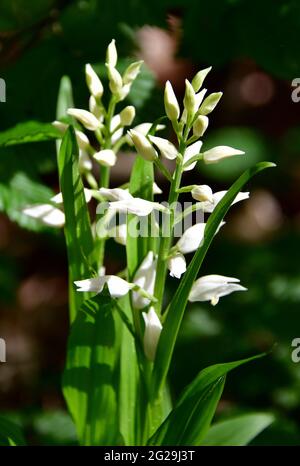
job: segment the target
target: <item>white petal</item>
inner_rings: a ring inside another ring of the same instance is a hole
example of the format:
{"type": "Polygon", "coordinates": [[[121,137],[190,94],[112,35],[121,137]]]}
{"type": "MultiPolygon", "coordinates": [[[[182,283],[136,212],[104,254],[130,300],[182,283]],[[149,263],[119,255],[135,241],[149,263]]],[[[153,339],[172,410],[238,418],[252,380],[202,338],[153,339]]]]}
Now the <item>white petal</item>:
{"type": "Polygon", "coordinates": [[[46,225],[53,227],[60,227],[64,226],[65,222],[65,216],[63,212],[59,209],[54,207],[50,204],[40,204],[42,205],[37,205],[26,207],[28,208],[23,209],[23,213],[33,218],[37,219],[46,225]]]}
{"type": "Polygon", "coordinates": [[[91,112],[81,109],[71,108],[67,110],[67,113],[72,116],[79,120],[88,130],[94,131],[100,127],[100,122],[91,112]]]}
{"type": "Polygon", "coordinates": [[[119,212],[128,213],[143,217],[149,215],[154,209],[164,211],[167,209],[158,203],[153,202],[149,201],[139,198],[133,198],[109,203],[109,208],[115,210],[119,212]]]}
{"type": "Polygon", "coordinates": [[[79,155],[79,167],[80,171],[91,171],[93,167],[92,161],[91,160],[88,154],[82,150],[80,150],[79,155]]]}
{"type": "MultiPolygon", "coordinates": [[[[213,194],[213,202],[203,202],[203,211],[206,212],[211,213],[227,192],[228,191],[220,191],[213,194]]],[[[249,198],[249,192],[240,192],[236,197],[232,203],[231,205],[232,205],[238,202],[245,200],[249,198]]]]}
{"type": "Polygon", "coordinates": [[[153,194],[155,195],[160,194],[164,193],[163,192],[160,187],[155,183],[157,182],[153,182],[153,194]]]}
{"type": "Polygon", "coordinates": [[[146,356],[150,361],[154,361],[157,347],[160,336],[162,329],[162,325],[153,307],[150,307],[148,313],[143,312],[142,314],[144,319],[145,324],[144,341],[144,351],[146,356]]]}
{"type": "Polygon", "coordinates": [[[76,130],[75,133],[78,144],[80,149],[85,150],[88,148],[89,148],[90,145],[88,137],[82,131],[78,130],[76,130]]]}
{"type": "Polygon", "coordinates": [[[211,188],[207,185],[201,185],[197,186],[194,186],[194,187],[191,192],[192,197],[196,200],[202,202],[206,202],[213,203],[213,194],[211,188]]]}
{"type": "Polygon", "coordinates": [[[109,201],[118,201],[130,199],[133,199],[133,196],[129,193],[128,189],[114,188],[108,189],[110,188],[100,188],[98,193],[109,201]]]}
{"type": "Polygon", "coordinates": [[[102,292],[105,284],[107,284],[109,292],[112,297],[117,298],[121,297],[127,294],[134,285],[125,281],[121,278],[117,276],[111,275],[105,275],[105,276],[77,281],[74,282],[77,287],[78,287],[77,291],[84,292],[94,292],[98,293],[102,292]]]}
{"type": "Polygon", "coordinates": [[[121,119],[120,115],[116,115],[112,118],[111,123],[111,127],[110,125],[111,132],[113,132],[111,139],[112,144],[114,144],[122,137],[123,133],[123,129],[122,127],[118,129],[118,130],[114,132],[114,131],[121,123],[121,119]]]}
{"type": "Polygon", "coordinates": [[[103,94],[103,87],[99,77],[98,76],[90,64],[86,64],[85,68],[87,84],[92,95],[97,98],[101,98],[103,94]]]}
{"type": "Polygon", "coordinates": [[[203,159],[206,164],[210,164],[215,163],[222,159],[237,155],[243,155],[246,153],[228,146],[217,146],[203,153],[203,159]]]}
{"type": "MultiPolygon", "coordinates": [[[[183,162],[184,164],[193,157],[198,154],[199,154],[202,146],[202,141],[198,141],[194,143],[187,148],[184,155],[183,162]]],[[[193,169],[196,165],[197,162],[194,162],[184,169],[184,171],[189,171],[193,169]]]]}
{"type": "MultiPolygon", "coordinates": [[[[57,204],[63,204],[63,199],[61,191],[51,198],[51,201],[57,204]]],[[[84,191],[85,199],[87,203],[90,202],[90,201],[92,197],[92,190],[88,189],[89,188],[84,188],[84,191]]]]}
{"type": "Polygon", "coordinates": [[[77,291],[82,292],[93,292],[100,293],[103,289],[105,282],[105,278],[106,277],[102,276],[101,277],[86,279],[77,281],[73,281],[77,288],[77,291]]]}
{"type": "Polygon", "coordinates": [[[100,164],[105,166],[110,167],[114,166],[117,160],[117,159],[116,155],[113,150],[109,149],[103,149],[93,155],[94,159],[100,163],[100,164]]]}
{"type": "Polygon", "coordinates": [[[181,275],[186,272],[186,262],[184,256],[180,253],[176,253],[175,255],[168,259],[168,268],[170,272],[170,276],[180,279],[181,275]]]}
{"type": "MultiPolygon", "coordinates": [[[[141,288],[153,296],[155,283],[156,273],[157,259],[154,255],[153,251],[149,251],[149,252],[143,260],[134,277],[133,282],[141,288]]],[[[132,300],[134,308],[141,309],[150,304],[150,300],[139,293],[134,291],[132,294],[132,300]]]]}
{"type": "Polygon", "coordinates": [[[149,137],[150,141],[156,145],[160,151],[162,156],[170,160],[172,160],[176,158],[178,154],[178,151],[176,147],[170,142],[166,139],[155,136],[153,136],[149,135],[149,137]]]}
{"type": "Polygon", "coordinates": [[[125,224],[120,224],[122,225],[118,225],[110,230],[109,232],[109,236],[113,238],[119,244],[126,246],[127,236],[127,225],[125,224]]]}
{"type": "Polygon", "coordinates": [[[205,223],[197,223],[185,231],[182,236],[177,243],[176,246],[181,253],[185,254],[196,251],[201,244],[203,240],[204,236],[204,232],[206,225],[205,223]]]}

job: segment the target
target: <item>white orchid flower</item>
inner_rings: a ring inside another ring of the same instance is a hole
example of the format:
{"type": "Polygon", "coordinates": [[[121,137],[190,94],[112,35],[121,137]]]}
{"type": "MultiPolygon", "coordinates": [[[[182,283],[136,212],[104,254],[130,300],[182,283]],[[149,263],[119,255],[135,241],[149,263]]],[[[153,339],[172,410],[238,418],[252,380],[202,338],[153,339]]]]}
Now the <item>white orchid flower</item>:
{"type": "Polygon", "coordinates": [[[185,258],[182,253],[178,252],[175,253],[175,254],[171,256],[168,260],[168,268],[170,272],[170,276],[173,277],[180,279],[182,274],[185,273],[186,269],[186,262],[185,258]]]}
{"type": "Polygon", "coordinates": [[[203,161],[207,164],[211,164],[216,163],[221,160],[232,156],[239,155],[244,155],[245,153],[244,151],[238,150],[233,148],[229,146],[217,146],[203,153],[203,161]]]}
{"type": "Polygon", "coordinates": [[[150,161],[154,161],[158,156],[157,152],[147,138],[143,134],[133,129],[129,131],[128,132],[129,137],[130,136],[135,147],[138,153],[146,160],[150,161]]]}
{"type": "MultiPolygon", "coordinates": [[[[197,250],[201,245],[204,238],[204,234],[206,223],[197,223],[186,230],[175,246],[177,250],[183,254],[191,253],[197,250]]],[[[226,223],[222,221],[216,233],[220,230],[220,228],[226,223]]]]}
{"type": "Polygon", "coordinates": [[[101,125],[100,121],[92,113],[86,110],[74,108],[71,108],[67,110],[68,115],[72,116],[78,120],[85,128],[92,131],[96,131],[101,125]]]}
{"type": "Polygon", "coordinates": [[[216,305],[218,302],[220,297],[224,296],[236,291],[246,291],[246,288],[238,284],[240,280],[235,278],[218,275],[208,275],[200,278],[195,281],[193,285],[188,299],[192,302],[199,301],[210,301],[212,305],[216,305]]]}
{"type": "MultiPolygon", "coordinates": [[[[84,151],[90,148],[90,143],[88,137],[83,132],[79,130],[75,130],[75,134],[76,138],[79,148],[83,150],[84,151]]],[[[56,120],[52,122],[53,126],[63,133],[66,131],[69,125],[65,123],[56,120]]]]}
{"type": "Polygon", "coordinates": [[[121,224],[114,227],[108,232],[109,236],[112,238],[119,244],[126,246],[127,236],[127,224],[125,223],[126,224],[121,224]]]}
{"type": "Polygon", "coordinates": [[[101,99],[101,98],[103,94],[103,86],[100,79],[90,64],[86,64],[85,68],[86,78],[87,85],[91,94],[97,99],[101,99]]]}
{"type": "Polygon", "coordinates": [[[213,203],[214,198],[213,197],[213,193],[211,188],[207,185],[195,185],[192,190],[191,193],[192,197],[196,200],[202,202],[206,202],[213,203]]]}
{"type": "Polygon", "coordinates": [[[156,145],[158,149],[159,149],[162,156],[170,160],[172,160],[176,158],[178,154],[178,151],[176,147],[170,142],[166,139],[155,136],[149,135],[149,138],[152,143],[156,145]]]}
{"type": "Polygon", "coordinates": [[[104,166],[111,167],[115,165],[117,160],[117,159],[116,155],[114,151],[110,149],[103,149],[93,154],[93,158],[99,163],[104,166]]]}
{"type": "MultiPolygon", "coordinates": [[[[217,192],[212,195],[212,202],[208,201],[202,203],[202,209],[203,211],[208,213],[212,213],[214,209],[221,200],[225,195],[228,192],[225,190],[226,191],[221,191],[217,192]]],[[[250,194],[249,192],[239,192],[235,198],[231,205],[233,205],[238,202],[248,199],[250,194]]]]}
{"type": "Polygon", "coordinates": [[[162,325],[153,307],[151,307],[147,313],[144,312],[142,313],[145,324],[145,329],[143,342],[144,346],[144,351],[146,356],[150,361],[154,361],[158,343],[162,329],[162,325]]]}
{"type": "Polygon", "coordinates": [[[74,281],[78,292],[92,292],[101,293],[106,283],[110,294],[113,298],[119,298],[125,296],[135,285],[126,281],[118,276],[112,275],[104,275],[104,276],[76,281],[74,281]]]}
{"type": "MultiPolygon", "coordinates": [[[[186,164],[191,158],[200,153],[200,152],[202,145],[202,141],[197,141],[189,146],[186,150],[183,159],[183,164],[186,164]]],[[[195,168],[197,162],[195,161],[184,168],[184,171],[189,171],[195,168]]]]}
{"type": "Polygon", "coordinates": [[[55,227],[63,227],[65,223],[65,214],[59,209],[50,204],[37,204],[39,205],[28,206],[21,211],[26,215],[30,217],[38,220],[42,223],[48,226],[55,227]]]}
{"type": "Polygon", "coordinates": [[[167,212],[167,208],[159,203],[153,202],[139,198],[131,197],[131,198],[109,203],[109,209],[111,209],[123,213],[128,213],[136,215],[142,217],[149,215],[153,210],[158,210],[163,212],[167,212]]]}
{"type": "MultiPolygon", "coordinates": [[[[144,258],[137,271],[133,279],[133,283],[147,292],[149,294],[153,296],[156,276],[157,257],[154,255],[153,251],[149,251],[145,258],[144,258]]],[[[132,302],[135,309],[141,309],[145,307],[151,303],[150,299],[140,294],[139,292],[133,291],[132,294],[132,302]]]]}
{"type": "Polygon", "coordinates": [[[128,189],[116,188],[100,188],[99,190],[99,194],[109,201],[113,201],[111,202],[118,201],[132,199],[133,199],[133,196],[129,193],[128,189]]]}

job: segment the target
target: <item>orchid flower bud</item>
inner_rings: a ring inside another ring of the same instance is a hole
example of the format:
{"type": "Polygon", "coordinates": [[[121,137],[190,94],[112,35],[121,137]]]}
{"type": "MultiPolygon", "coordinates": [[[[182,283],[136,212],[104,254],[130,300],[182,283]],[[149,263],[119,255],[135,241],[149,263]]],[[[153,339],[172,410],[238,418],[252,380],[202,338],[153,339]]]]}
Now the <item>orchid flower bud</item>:
{"type": "Polygon", "coordinates": [[[175,253],[175,254],[171,256],[168,260],[168,264],[167,265],[170,272],[170,276],[180,279],[182,274],[185,273],[186,269],[186,262],[184,257],[182,253],[178,252],[175,253]]]}
{"type": "Polygon", "coordinates": [[[93,154],[93,158],[102,165],[104,166],[111,167],[115,165],[117,159],[116,155],[113,150],[109,149],[103,149],[93,154]]]}
{"type": "Polygon", "coordinates": [[[198,92],[202,86],[203,83],[206,77],[210,71],[211,71],[212,67],[208,67],[208,68],[201,70],[195,75],[192,81],[192,85],[195,92],[198,92]]]}
{"type": "Polygon", "coordinates": [[[138,61],[129,65],[125,71],[123,77],[123,83],[126,84],[132,84],[132,83],[136,78],[138,75],[140,71],[140,69],[143,63],[143,61],[138,61]]]}
{"type": "Polygon", "coordinates": [[[193,169],[196,165],[197,162],[196,161],[189,164],[188,165],[189,160],[198,154],[200,154],[200,152],[202,145],[202,141],[197,141],[189,146],[186,150],[184,154],[183,161],[183,165],[188,164],[184,169],[184,171],[189,171],[193,169]]]}
{"type": "Polygon", "coordinates": [[[199,115],[196,119],[193,125],[193,135],[197,137],[197,138],[202,137],[208,127],[209,121],[208,117],[207,117],[203,115],[199,115]]]}
{"type": "Polygon", "coordinates": [[[132,123],[135,117],[135,110],[134,106],[126,106],[120,113],[120,122],[122,126],[130,126],[132,123]]]}
{"type": "Polygon", "coordinates": [[[128,130],[129,137],[130,136],[135,147],[138,153],[146,160],[150,161],[154,161],[158,156],[158,155],[156,151],[149,141],[144,135],[137,131],[133,129],[129,131],[128,130]]]}
{"type": "Polygon", "coordinates": [[[203,153],[203,161],[207,164],[211,164],[216,163],[222,159],[237,155],[244,155],[245,153],[244,151],[238,150],[233,148],[229,146],[217,146],[203,153]]]}
{"type": "Polygon", "coordinates": [[[86,110],[74,108],[67,109],[67,113],[71,116],[75,117],[86,129],[93,131],[97,130],[100,126],[101,124],[99,120],[90,112],[86,110]]]}
{"type": "Polygon", "coordinates": [[[107,64],[108,73],[109,81],[109,85],[110,89],[113,94],[117,94],[121,92],[123,85],[122,78],[119,72],[111,65],[107,64]]]}
{"type": "Polygon", "coordinates": [[[183,101],[184,107],[186,110],[188,115],[190,115],[194,116],[198,108],[197,107],[197,101],[195,92],[190,82],[186,79],[185,82],[185,87],[186,85],[185,91],[185,95],[183,101]]]}
{"type": "Polygon", "coordinates": [[[166,114],[171,121],[177,121],[179,117],[180,113],[180,110],[178,102],[174,92],[171,84],[168,80],[165,85],[164,100],[164,102],[166,114]]]}
{"type": "Polygon", "coordinates": [[[160,151],[161,155],[166,158],[170,160],[172,160],[176,158],[178,154],[178,151],[176,147],[170,142],[166,139],[150,135],[149,136],[150,141],[156,145],[160,151]]]}
{"type": "Polygon", "coordinates": [[[106,59],[106,63],[111,66],[114,67],[116,66],[118,57],[115,43],[115,39],[112,39],[112,40],[108,46],[107,48],[106,59]]]}
{"type": "Polygon", "coordinates": [[[199,301],[210,301],[212,305],[216,305],[218,302],[220,297],[224,296],[236,291],[246,291],[246,288],[238,284],[240,280],[235,278],[218,275],[208,275],[202,277],[195,281],[193,285],[188,299],[192,302],[199,301]]]}
{"type": "Polygon", "coordinates": [[[150,361],[154,361],[158,343],[162,329],[162,325],[153,307],[151,307],[147,313],[143,312],[142,314],[144,319],[145,325],[145,330],[143,344],[144,342],[144,351],[146,356],[150,361]]]}
{"type": "Polygon", "coordinates": [[[217,92],[219,93],[213,93],[208,96],[203,102],[199,110],[199,113],[202,115],[206,115],[212,112],[218,103],[221,98],[223,94],[222,92],[217,92]]]}
{"type": "Polygon", "coordinates": [[[212,190],[209,186],[205,185],[201,185],[197,186],[194,186],[194,187],[191,192],[192,197],[196,200],[201,202],[206,201],[212,203],[213,201],[213,195],[212,190]]]}
{"type": "Polygon", "coordinates": [[[100,79],[90,64],[86,64],[85,68],[86,78],[87,85],[91,94],[97,99],[101,99],[101,98],[103,94],[103,86],[100,79]]]}

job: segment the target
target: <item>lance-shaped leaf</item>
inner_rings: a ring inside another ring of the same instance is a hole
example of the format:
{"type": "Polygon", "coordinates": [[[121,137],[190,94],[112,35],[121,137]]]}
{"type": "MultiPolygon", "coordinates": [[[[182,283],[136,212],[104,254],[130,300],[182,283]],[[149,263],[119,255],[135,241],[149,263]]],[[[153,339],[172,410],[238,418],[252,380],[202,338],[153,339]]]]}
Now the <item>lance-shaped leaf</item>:
{"type": "Polygon", "coordinates": [[[169,368],[177,336],[185,310],[191,288],[196,278],[211,243],[223,219],[237,195],[242,189],[245,184],[255,175],[266,168],[273,167],[274,163],[262,162],[251,168],[245,171],[231,187],[218,204],[208,219],[205,230],[203,242],[194,255],[167,310],[162,332],[157,349],[153,372],[154,380],[153,386],[155,396],[164,382],[169,368]]]}
{"type": "Polygon", "coordinates": [[[0,133],[0,147],[3,147],[28,143],[34,142],[38,142],[57,139],[61,137],[61,133],[50,123],[45,123],[34,121],[27,121],[29,122],[20,123],[14,127],[0,133]]]}
{"type": "Polygon", "coordinates": [[[65,215],[65,235],[67,248],[69,268],[70,311],[71,320],[73,320],[78,309],[85,298],[85,293],[76,293],[73,282],[90,276],[93,265],[92,255],[93,251],[93,241],[89,215],[84,193],[84,189],[79,170],[78,163],[79,157],[78,148],[73,127],[69,127],[64,136],[61,146],[58,159],[60,187],[62,193],[65,215]]]}
{"type": "Polygon", "coordinates": [[[114,310],[114,301],[104,290],[102,294],[84,302],[72,326],[68,344],[67,361],[63,379],[63,392],[77,429],[79,440],[82,445],[110,445],[123,443],[120,438],[117,414],[118,410],[116,377],[119,369],[120,323],[119,317],[114,310]]]}
{"type": "Polygon", "coordinates": [[[0,446],[25,446],[26,444],[23,435],[19,426],[13,422],[8,419],[1,417],[0,418],[0,446]]]}
{"type": "Polygon", "coordinates": [[[207,434],[201,443],[204,446],[244,446],[248,444],[274,421],[274,415],[267,413],[252,413],[239,416],[234,418],[219,422],[211,426],[207,434]]]}
{"type": "Polygon", "coordinates": [[[260,355],[250,358],[229,363],[212,365],[201,371],[191,384],[186,388],[176,405],[169,415],[149,441],[149,445],[200,445],[202,440],[207,433],[223,390],[226,374],[230,371],[243,364],[253,360],[264,355],[260,355]]]}

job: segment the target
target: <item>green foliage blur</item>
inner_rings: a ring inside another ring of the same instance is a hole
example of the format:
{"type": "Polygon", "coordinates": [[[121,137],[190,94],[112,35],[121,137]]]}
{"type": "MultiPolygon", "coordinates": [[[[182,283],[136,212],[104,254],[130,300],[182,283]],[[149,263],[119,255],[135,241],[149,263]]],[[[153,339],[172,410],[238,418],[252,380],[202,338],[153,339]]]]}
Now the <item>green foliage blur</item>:
{"type": "MultiPolygon", "coordinates": [[[[153,120],[161,116],[162,85],[167,78],[176,83],[176,91],[182,94],[184,78],[201,68],[212,65],[214,72],[207,84],[211,91],[224,91],[224,96],[213,116],[204,143],[205,150],[217,145],[231,145],[245,151],[247,156],[240,160],[233,158],[216,165],[210,165],[188,176],[187,184],[209,184],[216,191],[226,189],[246,167],[263,160],[275,161],[278,168],[258,177],[250,186],[251,200],[232,209],[225,226],[208,254],[202,270],[203,275],[213,273],[239,277],[249,292],[224,298],[214,309],[207,303],[190,306],[183,325],[171,370],[171,390],[176,396],[201,368],[215,363],[236,360],[266,350],[267,356],[230,374],[218,412],[218,420],[255,410],[275,412],[276,422],[252,442],[263,445],[300,445],[300,364],[292,361],[292,340],[300,336],[300,104],[292,101],[292,80],[300,76],[299,36],[300,32],[300,3],[295,0],[253,0],[154,0],[147,2],[140,0],[3,0],[0,5],[0,77],[6,81],[6,103],[0,103],[0,132],[28,119],[48,123],[55,119],[57,97],[61,76],[68,75],[72,81],[76,107],[87,108],[88,93],[84,78],[84,64],[93,63],[100,74],[107,44],[115,37],[123,63],[135,54],[145,58],[145,67],[131,98],[131,103],[140,108],[140,122],[153,120]],[[160,30],[168,40],[171,66],[167,68],[148,59],[153,47],[149,37],[155,38],[160,30]]],[[[0,336],[8,341],[8,362],[0,365],[0,411],[22,424],[32,444],[75,444],[74,426],[65,412],[60,386],[60,375],[64,364],[67,330],[66,258],[63,239],[59,232],[40,228],[36,222],[24,218],[20,209],[27,204],[46,201],[58,188],[55,145],[52,141],[0,148],[0,336]]],[[[123,249],[111,241],[109,269],[114,272],[122,263],[123,249]]],[[[168,279],[170,297],[177,285],[176,279],[168,279]]],[[[115,173],[116,186],[124,181],[120,173],[115,173]]]]}

